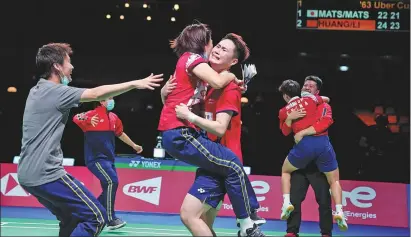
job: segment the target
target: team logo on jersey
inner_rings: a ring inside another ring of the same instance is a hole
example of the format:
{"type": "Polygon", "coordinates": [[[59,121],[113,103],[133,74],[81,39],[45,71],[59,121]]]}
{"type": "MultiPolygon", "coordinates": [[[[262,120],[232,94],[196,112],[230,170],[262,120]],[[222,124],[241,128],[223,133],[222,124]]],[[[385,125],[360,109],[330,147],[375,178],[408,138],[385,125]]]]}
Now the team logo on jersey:
{"type": "Polygon", "coordinates": [[[193,62],[194,62],[198,59],[202,57],[200,55],[191,53],[188,59],[187,58],[186,67],[186,72],[187,70],[193,62]]]}

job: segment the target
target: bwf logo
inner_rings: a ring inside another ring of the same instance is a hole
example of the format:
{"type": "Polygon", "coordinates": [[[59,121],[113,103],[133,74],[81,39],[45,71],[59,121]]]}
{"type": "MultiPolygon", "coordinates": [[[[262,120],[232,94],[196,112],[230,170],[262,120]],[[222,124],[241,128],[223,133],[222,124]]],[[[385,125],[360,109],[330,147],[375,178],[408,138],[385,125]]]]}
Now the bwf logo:
{"type": "Polygon", "coordinates": [[[0,190],[1,188],[1,192],[4,196],[8,196],[27,197],[31,195],[31,194],[25,191],[20,185],[18,181],[17,173],[10,173],[5,175],[5,176],[1,178],[1,185],[0,190]]]}
{"type": "Polygon", "coordinates": [[[123,193],[128,196],[156,205],[159,205],[160,198],[161,188],[162,177],[158,177],[150,179],[149,179],[136,182],[128,184],[123,187],[123,193]]]}

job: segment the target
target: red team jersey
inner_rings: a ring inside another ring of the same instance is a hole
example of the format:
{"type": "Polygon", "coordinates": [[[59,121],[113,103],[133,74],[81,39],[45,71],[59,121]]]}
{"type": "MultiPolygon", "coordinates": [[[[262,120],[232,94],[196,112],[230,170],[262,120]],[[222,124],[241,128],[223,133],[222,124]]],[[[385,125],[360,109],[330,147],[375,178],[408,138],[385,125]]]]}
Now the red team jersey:
{"type": "Polygon", "coordinates": [[[99,159],[106,159],[112,162],[116,161],[115,160],[115,136],[118,137],[123,134],[123,126],[121,121],[116,114],[107,111],[105,107],[100,105],[96,109],[83,113],[78,114],[73,117],[73,121],[81,128],[84,133],[84,153],[86,166],[94,162],[99,159]],[[91,123],[91,118],[97,114],[99,119],[98,123],[94,127],[91,123]]]}
{"type": "Polygon", "coordinates": [[[92,110],[82,113],[76,114],[73,118],[73,122],[79,126],[83,132],[110,131],[114,132],[115,136],[121,136],[123,132],[123,126],[122,122],[116,114],[112,112],[108,112],[104,106],[101,105],[92,110]],[[99,121],[96,126],[91,125],[91,120],[94,115],[98,115],[99,121]]]}
{"type": "Polygon", "coordinates": [[[280,129],[282,130],[283,134],[287,136],[291,133],[290,127],[289,127],[284,123],[287,117],[287,113],[290,113],[291,111],[300,109],[304,108],[307,114],[302,118],[293,121],[291,127],[292,130],[295,134],[302,130],[303,130],[313,125],[318,120],[317,113],[317,105],[323,103],[323,99],[319,96],[315,96],[315,98],[307,97],[293,97],[288,103],[288,104],[279,111],[280,129]]]}
{"type": "MultiPolygon", "coordinates": [[[[227,129],[226,132],[219,143],[228,148],[236,154],[239,158],[242,164],[241,137],[241,91],[238,85],[231,81],[224,89],[217,90],[212,88],[207,94],[205,104],[205,119],[216,121],[216,114],[221,112],[228,111],[233,111],[233,116],[227,129]]],[[[217,140],[217,136],[213,134],[208,133],[209,140],[215,141],[217,140]]]]}
{"type": "Polygon", "coordinates": [[[206,63],[206,61],[198,54],[186,52],[178,60],[174,74],[176,79],[177,87],[167,96],[161,114],[158,129],[160,131],[164,131],[180,127],[188,127],[197,129],[195,125],[186,120],[182,120],[176,117],[175,106],[183,103],[190,107],[192,112],[198,115],[201,110],[201,105],[205,98],[207,90],[207,84],[203,81],[192,74],[192,71],[194,67],[201,63],[206,63]]]}
{"type": "MultiPolygon", "coordinates": [[[[328,135],[328,129],[333,123],[332,114],[332,110],[330,105],[326,103],[323,103],[317,106],[317,118],[316,123],[312,125],[316,132],[317,133],[313,136],[316,136],[328,135]]],[[[285,125],[282,128],[284,135],[288,135],[292,132],[292,128],[285,125]]]]}

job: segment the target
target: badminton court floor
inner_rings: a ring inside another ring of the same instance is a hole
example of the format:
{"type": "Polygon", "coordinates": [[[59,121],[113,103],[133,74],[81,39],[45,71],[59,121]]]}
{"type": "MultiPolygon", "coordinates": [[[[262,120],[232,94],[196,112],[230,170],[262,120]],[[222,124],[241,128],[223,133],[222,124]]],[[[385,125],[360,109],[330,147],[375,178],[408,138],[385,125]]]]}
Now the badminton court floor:
{"type": "MultiPolygon", "coordinates": [[[[1,207],[1,227],[0,225],[1,236],[58,236],[58,222],[52,214],[47,209],[41,208],[1,207]]],[[[127,222],[126,226],[120,229],[113,231],[104,229],[100,236],[191,236],[190,234],[182,224],[178,215],[170,214],[138,213],[130,212],[118,212],[117,215],[127,222]]],[[[408,228],[398,228],[370,226],[350,225],[348,232],[340,232],[335,224],[333,234],[335,236],[410,236],[410,232],[408,228]]],[[[218,217],[215,223],[215,228],[217,236],[237,236],[237,229],[235,219],[226,217],[218,217]]],[[[267,236],[284,236],[286,225],[284,221],[273,220],[269,220],[266,224],[261,227],[267,236]]],[[[301,226],[301,231],[300,236],[320,236],[318,222],[303,222],[301,226]]]]}

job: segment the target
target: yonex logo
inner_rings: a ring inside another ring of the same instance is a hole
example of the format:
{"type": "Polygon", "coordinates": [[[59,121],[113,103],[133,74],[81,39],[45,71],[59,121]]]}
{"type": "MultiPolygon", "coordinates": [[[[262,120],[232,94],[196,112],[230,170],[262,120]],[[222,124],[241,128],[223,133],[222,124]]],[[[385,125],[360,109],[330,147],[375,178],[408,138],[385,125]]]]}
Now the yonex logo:
{"type": "Polygon", "coordinates": [[[20,185],[18,181],[17,174],[18,173],[11,173],[7,174],[1,178],[1,193],[5,196],[11,196],[26,197],[31,195],[31,194],[25,191],[20,185]]]}
{"type": "Polygon", "coordinates": [[[135,168],[139,166],[137,165],[139,165],[141,161],[136,161],[132,160],[131,162],[130,160],[129,167],[134,167],[135,168]]]}

